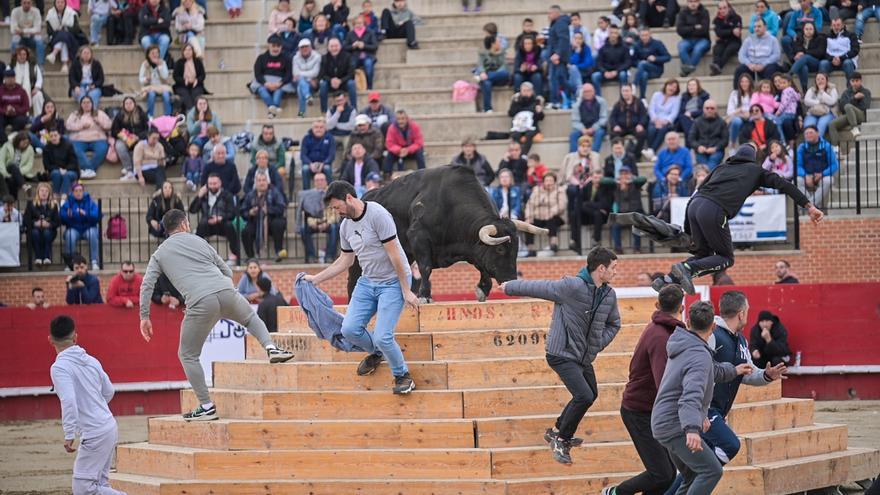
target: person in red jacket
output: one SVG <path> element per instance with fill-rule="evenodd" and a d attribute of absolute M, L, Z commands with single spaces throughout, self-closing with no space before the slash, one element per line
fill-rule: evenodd
<path fill-rule="evenodd" d="M 629 495 L 637 493 L 663 493 L 672 485 L 676 475 L 676 469 L 666 449 L 653 437 L 651 427 L 651 414 L 659 386 L 664 373 L 667 361 L 666 344 L 676 327 L 688 328 L 681 320 L 684 295 L 683 288 L 671 283 L 660 290 L 652 320 L 645 328 L 634 350 L 630 365 L 629 379 L 622 396 L 620 414 L 646 470 L 646 471 L 615 486 L 605 487 L 602 495 Z"/>
<path fill-rule="evenodd" d="M 386 147 L 387 153 L 383 165 L 383 172 L 389 178 L 396 164 L 396 171 L 404 171 L 404 161 L 410 158 L 415 159 L 418 169 L 425 169 L 424 146 L 424 139 L 420 127 L 408 117 L 407 112 L 403 109 L 397 109 L 395 122 L 389 126 L 386 137 Z"/>
<path fill-rule="evenodd" d="M 21 85 L 16 82 L 16 75 L 14 69 L 6 69 L 3 73 L 3 83 L 0 87 L 0 145 L 4 144 L 7 140 L 6 126 L 11 126 L 13 131 L 21 131 L 29 122 L 28 113 L 30 105 L 28 94 Z"/>
<path fill-rule="evenodd" d="M 120 272 L 111 279 L 108 290 L 107 297 L 108 304 L 115 307 L 134 308 L 138 307 L 140 298 L 140 289 L 142 281 L 142 276 L 135 272 L 135 267 L 133 263 L 129 261 L 123 261 Z"/>

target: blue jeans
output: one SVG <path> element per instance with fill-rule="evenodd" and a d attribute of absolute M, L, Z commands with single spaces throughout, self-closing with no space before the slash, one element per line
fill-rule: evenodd
<path fill-rule="evenodd" d="M 276 107 L 280 107 L 282 102 L 282 98 L 284 93 L 281 87 L 274 91 L 270 91 L 264 86 L 260 85 L 257 91 L 257 93 L 267 107 L 275 106 Z"/>
<path fill-rule="evenodd" d="M 160 50 L 160 58 L 164 60 L 169 46 L 171 42 L 171 39 L 169 35 L 164 33 L 154 33 L 150 34 L 147 34 L 141 37 L 140 41 L 141 47 L 145 50 L 152 45 L 157 45 Z"/>
<path fill-rule="evenodd" d="M 396 167 L 396 171 L 402 171 L 405 169 L 404 164 L 407 159 L 414 159 L 416 162 L 418 170 L 424 169 L 426 165 L 423 149 L 420 149 L 414 153 L 411 153 L 402 158 L 393 154 L 389 151 L 385 157 L 382 168 L 384 172 L 389 173 L 393 172 Z"/>
<path fill-rule="evenodd" d="M 702 58 L 709 50 L 711 46 L 711 43 L 709 39 L 701 38 L 696 39 L 684 39 L 678 43 L 678 48 L 682 65 L 697 66 Z"/>
<path fill-rule="evenodd" d="M 100 44 L 100 34 L 104 27 L 107 23 L 109 16 L 107 15 L 98 15 L 92 14 L 90 17 L 90 34 L 91 36 L 90 41 L 95 44 Z"/>
<path fill-rule="evenodd" d="M 206 135 L 204 136 L 198 136 L 194 137 L 191 139 L 191 143 L 197 144 L 200 150 L 204 148 L 205 144 L 209 141 L 209 137 Z"/>
<path fill-rule="evenodd" d="M 536 95 L 541 95 L 543 92 L 543 84 L 541 72 L 535 72 L 528 76 L 518 72 L 514 74 L 514 91 L 518 93 L 522 83 L 528 81 L 533 85 Z"/>
<path fill-rule="evenodd" d="M 829 112 L 828 114 L 821 116 L 807 115 L 804 119 L 804 125 L 805 129 L 808 126 L 813 125 L 817 127 L 820 137 L 824 136 L 831 122 L 834 118 L 833 114 Z"/>
<path fill-rule="evenodd" d="M 819 71 L 829 74 L 834 70 L 842 70 L 845 74 L 847 80 L 848 81 L 851 73 L 855 71 L 856 67 L 853 61 L 848 59 L 843 61 L 841 65 L 837 67 L 833 66 L 830 60 L 822 60 L 819 65 Z M 847 86 L 849 83 L 847 82 Z"/>
<path fill-rule="evenodd" d="M 796 75 L 798 78 L 802 88 L 807 87 L 809 73 L 818 71 L 821 61 L 810 55 L 805 54 L 794 63 L 791 68 L 790 73 Z"/>
<path fill-rule="evenodd" d="M 337 251 L 337 245 L 339 237 L 338 231 L 339 227 L 339 223 L 329 224 L 328 230 L 326 231 L 327 241 L 325 255 L 325 260 L 331 260 L 335 259 Z M 305 224 L 300 231 L 305 250 L 305 254 L 306 260 L 313 260 L 319 258 L 313 240 L 313 236 L 318 234 Z"/>
<path fill-rule="evenodd" d="M 100 99 L 102 95 L 102 92 L 101 88 L 97 88 L 89 89 L 87 84 L 81 84 L 80 87 L 81 91 L 79 97 L 75 98 L 78 104 L 85 96 L 89 96 L 93 103 L 94 108 L 99 108 Z"/>
<path fill-rule="evenodd" d="M 649 123 L 647 131 L 648 145 L 655 153 L 664 144 L 665 136 L 667 133 L 674 130 L 674 125 L 668 124 L 658 129 L 653 122 Z"/>
<path fill-rule="evenodd" d="M 797 115 L 793 113 L 784 113 L 777 116 L 776 115 L 772 116 L 772 119 L 780 131 L 783 135 L 783 140 L 789 140 L 794 138 L 794 136 L 789 136 L 785 135 L 785 129 L 784 124 L 789 121 L 797 118 Z M 826 128 L 827 130 L 827 123 Z"/>
<path fill-rule="evenodd" d="M 376 62 L 375 58 L 371 56 L 365 56 L 367 57 L 355 59 L 355 68 L 363 68 L 366 76 L 367 85 L 367 89 L 373 89 L 374 70 L 374 66 Z M 356 99 L 352 101 L 354 106 L 358 106 L 356 104 Z"/>
<path fill-rule="evenodd" d="M 548 75 L 550 91 L 550 103 L 559 104 L 562 100 L 561 91 L 570 92 L 569 73 L 567 65 L 560 62 L 559 64 L 553 64 L 551 61 L 548 65 L 549 69 Z M 597 96 L 599 93 L 597 87 Z"/>
<path fill-rule="evenodd" d="M 639 62 L 638 63 L 634 78 L 639 90 L 639 97 L 646 98 L 648 80 L 661 77 L 663 73 L 663 66 L 644 60 Z"/>
<path fill-rule="evenodd" d="M 601 148 L 602 142 L 606 133 L 605 127 L 600 127 L 594 131 L 593 137 L 592 150 L 593 151 L 599 152 Z M 570 135 L 570 147 L 569 151 L 573 152 L 577 151 L 577 142 L 584 134 L 575 128 Z"/>
<path fill-rule="evenodd" d="M 621 231 L 622 227 L 614 222 L 611 226 L 611 234 L 613 245 L 615 250 L 621 250 L 622 246 Z M 640 251 L 641 245 L 641 237 L 632 233 L 632 246 L 635 251 Z"/>
<path fill-rule="evenodd" d="M 308 98 L 312 96 L 312 87 L 309 80 L 304 78 L 300 78 L 296 84 L 298 99 L 298 113 L 305 113 Z"/>
<path fill-rule="evenodd" d="M 880 7 L 876 6 L 869 7 L 865 7 L 856 17 L 855 28 L 855 34 L 860 40 L 863 36 L 865 23 L 872 17 L 876 18 L 880 23 Z"/>
<path fill-rule="evenodd" d="M 487 80 L 481 80 L 479 84 L 483 100 L 483 111 L 492 110 L 492 86 L 500 86 L 508 84 L 510 77 L 509 73 L 506 70 L 502 69 L 497 71 L 490 71 L 486 72 L 487 76 Z"/>
<path fill-rule="evenodd" d="M 591 77 L 593 86 L 594 86 L 597 96 L 601 95 L 601 83 L 606 80 L 610 81 L 610 79 L 606 79 L 601 71 L 598 71 L 593 73 Z M 628 80 L 628 71 L 622 70 L 618 72 L 617 79 L 621 85 L 621 86 L 626 84 Z"/>
<path fill-rule="evenodd" d="M 162 92 L 163 111 L 163 115 L 172 115 L 173 112 L 171 100 L 171 92 Z M 147 115 L 151 117 L 155 116 L 154 109 L 155 111 L 156 92 L 151 91 L 147 93 Z"/>
<path fill-rule="evenodd" d="M 81 232 L 75 228 L 66 228 L 64 236 L 65 241 L 64 248 L 64 255 L 71 258 L 76 252 L 77 244 L 80 239 L 88 239 L 90 259 L 93 263 L 98 261 L 99 240 L 100 232 L 98 226 L 93 226 Z"/>
<path fill-rule="evenodd" d="M 744 122 L 744 119 L 738 116 L 734 116 L 731 120 L 729 124 L 729 138 L 731 143 L 737 143 L 740 130 Z"/>
<path fill-rule="evenodd" d="M 330 82 L 327 80 L 320 80 L 319 85 L 320 105 L 322 114 L 326 113 L 328 109 L 328 100 L 330 88 Z M 355 81 L 351 79 L 343 86 L 333 91 L 342 91 L 346 86 L 349 96 L 349 100 L 352 106 L 356 108 L 357 106 L 357 90 Z"/>
<path fill-rule="evenodd" d="M 70 194 L 72 184 L 76 181 L 77 177 L 75 171 L 67 170 L 63 175 L 59 169 L 53 169 L 50 174 L 50 179 L 52 186 L 53 192 L 57 194 Z"/>
<path fill-rule="evenodd" d="M 33 228 L 30 232 L 30 236 L 35 258 L 40 260 L 45 259 L 51 259 L 52 249 L 52 245 L 57 233 L 57 229 Z"/>
<path fill-rule="evenodd" d="M 110 147 L 105 139 L 100 141 L 72 141 L 74 151 L 81 169 L 86 170 L 86 169 L 96 171 L 103 162 Z M 90 160 L 86 153 L 92 151 L 92 157 Z"/>
<path fill-rule="evenodd" d="M 710 171 L 720 164 L 724 157 L 724 150 L 722 149 L 710 154 L 700 153 L 696 153 L 696 163 L 708 166 Z"/>
<path fill-rule="evenodd" d="M 302 164 L 302 172 L 303 190 L 311 189 L 311 182 L 314 175 L 312 172 L 309 164 Z M 330 164 L 323 164 L 322 171 L 326 176 L 328 183 L 332 181 L 332 168 Z"/>
<path fill-rule="evenodd" d="M 12 37 L 11 50 L 14 54 L 16 47 L 20 44 L 32 49 L 36 52 L 38 65 L 43 66 L 45 62 L 45 43 L 41 35 L 38 35 L 33 37 L 24 37 L 14 36 Z"/>
<path fill-rule="evenodd" d="M 349 302 L 342 326 L 341 332 L 346 339 L 370 354 L 381 353 L 388 362 L 394 377 L 401 376 L 408 372 L 408 368 L 394 332 L 404 306 L 404 299 L 399 281 L 395 279 L 387 282 L 375 283 L 362 276 L 358 280 Z M 376 323 L 372 334 L 367 331 L 366 326 L 374 315 L 376 315 Z"/>

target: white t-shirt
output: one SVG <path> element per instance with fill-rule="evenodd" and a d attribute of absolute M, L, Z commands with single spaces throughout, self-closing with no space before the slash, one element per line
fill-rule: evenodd
<path fill-rule="evenodd" d="M 357 256 L 363 275 L 372 283 L 382 283 L 397 280 L 398 276 L 385 249 L 385 244 L 389 242 L 395 243 L 408 276 L 411 275 L 408 261 L 397 236 L 396 226 L 390 213 L 380 203 L 370 202 L 365 202 L 364 210 L 361 216 L 356 219 L 345 218 L 342 222 L 340 228 L 340 244 L 343 252 L 353 252 Z"/>

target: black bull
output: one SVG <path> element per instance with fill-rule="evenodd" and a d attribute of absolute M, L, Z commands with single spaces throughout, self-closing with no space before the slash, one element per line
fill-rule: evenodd
<path fill-rule="evenodd" d="M 424 301 L 431 301 L 430 275 L 434 269 L 447 267 L 459 261 L 465 261 L 475 266 L 480 272 L 480 280 L 476 289 L 476 297 L 483 302 L 490 292 L 493 278 L 500 283 L 517 278 L 516 260 L 518 251 L 517 230 L 546 235 L 547 231 L 519 221 L 501 219 L 496 206 L 469 168 L 458 166 L 445 166 L 436 168 L 420 170 L 397 179 L 385 186 L 364 194 L 363 200 L 376 202 L 384 206 L 393 216 L 400 241 L 409 263 L 416 262 L 422 277 L 418 295 Z M 350 297 L 361 274 L 360 265 L 356 262 L 349 270 L 348 291 Z"/>

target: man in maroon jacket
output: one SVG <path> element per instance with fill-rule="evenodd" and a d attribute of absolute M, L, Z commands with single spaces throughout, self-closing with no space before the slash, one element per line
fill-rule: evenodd
<path fill-rule="evenodd" d="M 676 470 L 665 448 L 653 438 L 651 427 L 652 409 L 667 362 L 666 343 L 676 327 L 688 328 L 681 320 L 684 292 L 680 286 L 673 284 L 664 286 L 658 294 L 657 309 L 652 316 L 652 321 L 645 328 L 634 350 L 630 365 L 629 380 L 624 390 L 620 411 L 622 419 L 645 467 L 646 471 L 615 486 L 605 487 L 602 495 L 631 495 L 636 493 L 653 494 L 662 494 L 672 485 L 676 475 Z"/>
<path fill-rule="evenodd" d="M 16 82 L 14 69 L 6 69 L 3 73 L 3 83 L 0 87 L 0 146 L 7 141 L 6 126 L 11 124 L 13 131 L 21 131 L 28 123 L 29 98 L 27 92 Z"/>

